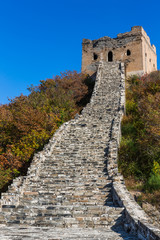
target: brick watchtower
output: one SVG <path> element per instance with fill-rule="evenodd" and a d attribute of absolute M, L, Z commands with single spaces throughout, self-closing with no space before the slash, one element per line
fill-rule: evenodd
<path fill-rule="evenodd" d="M 85 72 L 91 75 L 97 71 L 97 67 L 100 59 L 111 62 L 114 61 L 120 61 L 125 63 L 125 67 L 126 75 L 130 75 L 137 74 L 142 75 L 157 70 L 157 62 L 156 47 L 150 43 L 150 39 L 144 30 L 141 26 L 133 26 L 130 32 L 119 34 L 118 33 L 117 38 L 103 37 L 97 40 L 83 39 L 82 48 L 82 72 Z"/>

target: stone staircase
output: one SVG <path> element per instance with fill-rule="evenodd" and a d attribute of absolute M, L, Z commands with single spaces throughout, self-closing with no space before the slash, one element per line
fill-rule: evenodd
<path fill-rule="evenodd" d="M 123 229 L 123 209 L 113 204 L 111 191 L 112 185 L 112 176 L 108 175 L 107 161 L 111 156 L 116 159 L 111 148 L 111 139 L 113 122 L 120 118 L 122 115 L 124 104 L 124 82 L 122 81 L 123 67 L 122 63 L 109 63 L 101 62 L 99 66 L 94 92 L 91 101 L 79 116 L 67 123 L 63 124 L 50 141 L 45 147 L 43 151 L 35 155 L 26 177 L 21 177 L 14 180 L 7 193 L 3 193 L 1 198 L 0 227 L 0 239 L 78 239 L 138 239 L 137 237 L 130 234 L 125 233 Z M 113 166 L 108 165 L 113 176 L 118 175 L 117 168 Z"/>

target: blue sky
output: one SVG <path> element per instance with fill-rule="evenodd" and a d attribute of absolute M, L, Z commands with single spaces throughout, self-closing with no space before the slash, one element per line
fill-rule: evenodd
<path fill-rule="evenodd" d="M 127 0 L 95 0 L 45 0 L 0 0 L 0 103 L 4 104 L 8 102 L 7 98 L 13 98 L 22 94 L 28 94 L 27 88 L 32 84 L 37 86 L 40 80 L 44 80 L 60 73 L 66 70 L 81 70 L 81 53 L 82 49 L 81 44 L 83 38 L 96 39 L 104 36 L 115 37 L 119 33 L 130 31 L 132 26 L 138 25 L 142 26 L 150 37 L 151 43 L 155 45 L 157 49 L 158 63 L 158 69 L 160 69 L 160 61 L 159 63 L 160 49 L 159 45 L 160 39 L 160 22 L 159 18 L 160 12 L 160 1 L 140 0 L 129 1 Z"/>

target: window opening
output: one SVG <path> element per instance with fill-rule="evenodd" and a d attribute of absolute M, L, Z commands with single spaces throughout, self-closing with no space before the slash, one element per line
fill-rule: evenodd
<path fill-rule="evenodd" d="M 109 51 L 108 56 L 108 62 L 112 62 L 113 60 L 113 55 L 112 51 Z"/>
<path fill-rule="evenodd" d="M 95 52 L 93 55 L 94 60 L 97 60 L 98 58 L 98 56 Z"/>
<path fill-rule="evenodd" d="M 128 48 L 127 52 L 127 56 L 130 56 L 131 54 L 131 52 Z"/>

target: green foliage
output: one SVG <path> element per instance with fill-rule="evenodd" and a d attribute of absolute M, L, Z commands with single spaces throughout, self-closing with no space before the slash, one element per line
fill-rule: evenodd
<path fill-rule="evenodd" d="M 154 161 L 153 163 L 153 167 L 152 170 L 153 174 L 158 175 L 160 175 L 160 164 L 158 162 Z"/>
<path fill-rule="evenodd" d="M 0 106 L 0 184 L 0 190 L 4 189 L 7 184 L 12 181 L 12 179 L 20 174 L 24 174 L 29 163 L 34 153 L 43 148 L 44 144 L 48 142 L 49 138 L 53 135 L 56 129 L 63 123 L 74 117 L 77 112 L 79 113 L 83 107 L 87 104 L 93 90 L 93 84 L 87 75 L 73 71 L 74 72 L 68 71 L 63 73 L 59 76 L 55 76 L 54 78 L 40 81 L 40 85 L 35 87 L 33 85 L 28 89 L 30 92 L 29 96 L 24 96 L 22 95 L 11 100 L 9 104 Z"/>
<path fill-rule="evenodd" d="M 156 71 L 148 75 L 146 75 L 140 78 L 136 76 L 131 77 L 127 79 L 126 100 L 126 116 L 124 116 L 122 123 L 122 140 L 120 145 L 119 154 L 119 168 L 125 177 L 131 176 L 138 180 L 143 181 L 145 186 L 146 186 L 145 182 L 147 182 L 148 189 L 153 189 L 154 190 L 158 189 L 159 184 L 160 154 L 160 87 L 160 71 Z"/>
<path fill-rule="evenodd" d="M 132 98 L 130 101 L 129 99 L 126 103 L 126 110 L 127 114 L 132 114 L 137 113 L 137 104 Z"/>
<path fill-rule="evenodd" d="M 9 170 L 9 168 L 4 171 L 4 169 L 2 168 L 0 168 L 0 180 L 1 178 L 0 185 L 0 189 L 4 190 L 2 189 L 6 187 L 5 186 L 12 180 L 12 172 L 10 168 Z"/>
<path fill-rule="evenodd" d="M 150 192 L 157 191 L 155 190 L 160 190 L 160 175 L 151 174 L 145 186 L 146 190 L 148 190 Z"/>

